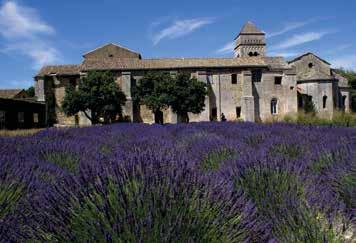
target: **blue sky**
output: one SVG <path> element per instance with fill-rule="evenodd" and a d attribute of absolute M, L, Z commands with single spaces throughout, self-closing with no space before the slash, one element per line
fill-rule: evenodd
<path fill-rule="evenodd" d="M 22 0 L 10 1 L 0 0 L 0 88 L 24 88 L 32 85 L 34 76 L 41 66 L 49 64 L 74 64 L 82 62 L 82 54 L 106 43 L 111 42 L 120 44 L 141 53 L 144 58 L 181 57 L 233 57 L 231 43 L 245 22 L 252 21 L 267 34 L 268 55 L 284 55 L 288 60 L 297 55 L 311 51 L 329 61 L 336 67 L 344 67 L 356 70 L 356 26 L 355 21 L 356 1 L 352 0 L 333 1 L 329 0 L 300 0 L 296 1 L 278 0 L 261 1 L 235 0 L 216 1 L 190 0 L 171 1 L 161 0 L 141 1 L 133 0 L 129 1 L 111 0 L 90 1 L 78 0 L 45 1 L 41 0 Z"/>

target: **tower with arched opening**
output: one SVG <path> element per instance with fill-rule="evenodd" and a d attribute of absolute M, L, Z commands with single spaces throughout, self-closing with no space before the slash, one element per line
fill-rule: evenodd
<path fill-rule="evenodd" d="M 235 57 L 261 56 L 264 56 L 266 47 L 265 33 L 260 30 L 251 22 L 247 22 L 243 27 L 241 31 L 237 37 L 235 39 L 235 47 L 234 51 L 235 53 Z"/>

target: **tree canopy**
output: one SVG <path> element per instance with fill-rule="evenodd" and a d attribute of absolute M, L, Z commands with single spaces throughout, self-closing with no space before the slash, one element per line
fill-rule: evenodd
<path fill-rule="evenodd" d="M 188 112 L 192 113 L 197 114 L 201 113 L 204 109 L 205 105 L 205 98 L 207 94 L 207 87 L 205 83 L 198 81 L 194 76 L 192 79 L 190 73 L 178 73 L 170 84 L 168 90 L 170 99 L 168 104 L 172 107 L 173 112 L 177 113 L 178 117 L 184 122 L 189 122 Z"/>
<path fill-rule="evenodd" d="M 185 122 L 189 122 L 188 116 L 188 112 L 197 114 L 203 111 L 205 104 L 205 97 L 207 93 L 206 84 L 197 80 L 196 78 L 191 78 L 190 73 L 179 73 L 173 77 L 171 74 L 159 72 L 149 72 L 142 78 L 135 89 L 135 101 L 147 106 L 150 109 L 156 114 L 165 108 L 171 107 L 173 111 L 177 114 L 181 121 Z"/>
<path fill-rule="evenodd" d="M 77 89 L 70 84 L 66 89 L 66 93 L 62 104 L 62 108 L 65 114 L 69 116 L 74 115 L 81 111 L 93 124 L 97 124 L 100 122 L 100 118 L 104 118 L 104 123 L 107 123 L 118 114 L 122 117 L 122 105 L 124 105 L 126 101 L 126 97 L 115 81 L 114 75 L 110 72 L 100 72 L 92 71 L 87 73 L 87 76 L 82 78 L 79 83 Z"/>
<path fill-rule="evenodd" d="M 35 88 L 32 86 L 27 89 L 25 91 L 29 98 L 30 97 L 35 97 Z"/>
<path fill-rule="evenodd" d="M 133 96 L 135 101 L 145 105 L 151 110 L 155 113 L 169 106 L 169 99 L 170 99 L 168 90 L 171 82 L 174 80 L 169 73 L 155 72 L 147 72 L 139 82 L 139 84 L 134 88 L 134 92 Z"/>

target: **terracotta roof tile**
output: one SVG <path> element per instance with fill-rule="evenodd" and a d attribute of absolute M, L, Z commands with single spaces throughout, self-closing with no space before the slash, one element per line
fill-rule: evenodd
<path fill-rule="evenodd" d="M 19 94 L 19 93 L 24 90 L 20 89 L 3 89 L 1 90 L 0 91 L 0 98 L 6 98 L 8 99 L 15 98 L 15 96 Z"/>
<path fill-rule="evenodd" d="M 56 74 L 63 75 L 79 75 L 81 69 L 81 65 L 56 65 L 54 66 L 46 66 L 42 68 L 36 76 L 36 77 L 50 75 Z"/>
<path fill-rule="evenodd" d="M 35 77 L 51 75 L 79 75 L 81 71 L 100 70 L 157 70 L 172 69 L 205 68 L 225 68 L 248 67 L 269 67 L 275 69 L 289 69 L 288 63 L 282 57 L 241 57 L 239 58 L 178 58 L 156 59 L 117 58 L 97 59 L 85 59 L 81 65 L 69 65 L 47 66 L 40 70 L 40 71 Z"/>
<path fill-rule="evenodd" d="M 256 27 L 256 25 L 249 21 L 248 21 L 242 28 L 240 32 L 240 34 L 263 34 L 265 33 L 261 31 L 261 30 Z"/>
<path fill-rule="evenodd" d="M 232 67 L 253 66 L 267 66 L 263 58 L 257 57 L 250 57 L 246 58 L 182 58 L 160 59 L 145 59 L 141 60 L 137 59 L 119 59 L 91 60 L 85 60 L 82 65 L 83 71 L 90 70 L 137 70 L 160 69 L 170 69 L 193 68 L 217 68 L 221 67 L 226 68 Z"/>

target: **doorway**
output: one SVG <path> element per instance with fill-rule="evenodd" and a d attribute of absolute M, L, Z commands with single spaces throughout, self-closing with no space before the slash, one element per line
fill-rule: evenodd
<path fill-rule="evenodd" d="M 154 115 L 155 117 L 155 123 L 157 124 L 161 124 L 162 126 L 163 122 L 163 112 L 159 110 L 160 111 L 156 111 Z"/>

